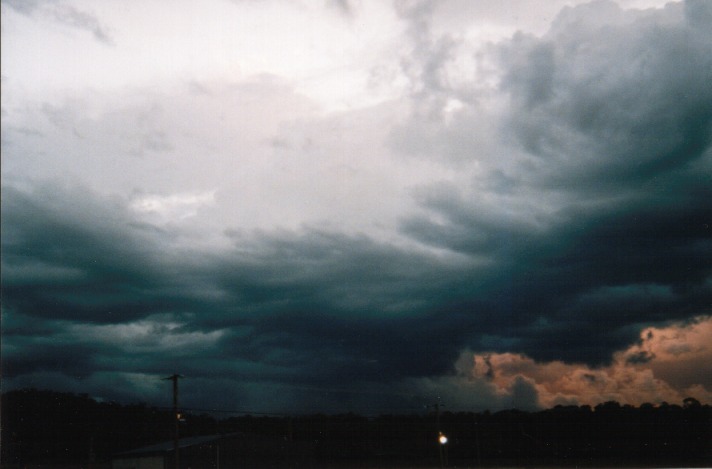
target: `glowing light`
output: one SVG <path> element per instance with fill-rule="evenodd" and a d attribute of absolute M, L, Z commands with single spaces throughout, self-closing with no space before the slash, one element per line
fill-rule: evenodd
<path fill-rule="evenodd" d="M 448 438 L 443 434 L 441 432 L 438 439 L 439 441 L 439 443 L 443 445 L 447 443 L 448 442 Z"/>

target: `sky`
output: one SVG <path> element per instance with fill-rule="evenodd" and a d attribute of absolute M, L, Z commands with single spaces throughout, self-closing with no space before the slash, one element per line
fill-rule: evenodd
<path fill-rule="evenodd" d="M 680 403 L 688 396 L 712 405 L 712 27 L 712 2 L 533 0 L 221 0 L 191 1 L 2 0 L 2 170 L 2 389 L 33 387 L 88 394 L 99 399 L 171 405 L 171 386 L 163 377 L 180 373 L 181 406 L 257 413 L 418 412 L 439 401 L 452 411 L 533 410 L 562 405 Z"/>

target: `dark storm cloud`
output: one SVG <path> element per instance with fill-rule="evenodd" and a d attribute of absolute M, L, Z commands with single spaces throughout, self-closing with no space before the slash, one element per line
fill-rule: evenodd
<path fill-rule="evenodd" d="M 583 211 L 562 216 L 563 224 L 553 223 L 543 231 L 525 222 L 479 213 L 462 200 L 449 199 L 449 204 L 430 204 L 449 223 L 434 225 L 423 219 L 412 220 L 403 226 L 406 231 L 424 241 L 446 248 L 485 257 L 493 264 L 486 274 L 473 278 L 469 292 L 464 285 L 461 294 L 464 301 L 445 307 L 449 315 L 456 310 L 468 315 L 471 327 L 484 334 L 508 335 L 521 341 L 520 350 L 540 359 L 562 359 L 594 362 L 609 359 L 611 351 L 635 339 L 637 332 L 629 326 L 642 322 L 685 318 L 703 311 L 709 294 L 705 286 L 710 264 L 709 228 L 704 225 L 712 208 L 707 197 L 691 197 L 688 203 L 666 209 L 654 199 L 651 206 L 637 206 L 588 215 Z M 511 344 L 503 342 L 501 351 Z"/>
<path fill-rule="evenodd" d="M 93 362 L 94 351 L 89 347 L 78 345 L 74 346 L 70 344 L 60 342 L 42 345 L 31 342 L 25 343 L 15 341 L 13 342 L 25 350 L 18 354 L 5 352 L 3 359 L 7 364 L 3 371 L 4 377 L 9 379 L 38 372 L 57 372 L 75 378 L 86 377 L 95 371 L 96 366 Z M 25 351 L 32 349 L 31 354 Z"/>
<path fill-rule="evenodd" d="M 359 381 L 394 381 L 406 376 L 435 373 L 448 368 L 457 355 L 463 332 L 451 321 L 439 321 L 433 315 L 433 307 L 449 286 L 449 279 L 458 269 L 425 255 L 418 255 L 375 242 L 367 238 L 312 231 L 300 235 L 287 233 L 260 236 L 252 255 L 237 255 L 220 263 L 215 273 L 220 288 L 228 293 L 234 314 L 244 317 L 250 333 L 237 335 L 227 342 L 224 354 L 260 361 L 268 357 L 279 365 L 294 371 L 295 382 L 337 383 L 344 379 Z M 235 316 L 223 316 L 212 319 L 219 325 L 233 321 Z"/>
<path fill-rule="evenodd" d="M 98 322 L 113 322 L 142 317 L 155 309 L 168 307 L 173 300 L 169 297 L 154 294 L 164 280 L 156 261 L 157 252 L 152 249 L 151 242 L 140 230 L 130 228 L 125 210 L 114 201 L 99 198 L 90 192 L 79 188 L 68 188 L 55 185 L 47 185 L 32 193 L 25 193 L 12 187 L 3 187 L 2 237 L 3 241 L 3 282 L 4 306 L 29 315 L 46 318 L 59 318 Z"/>
<path fill-rule="evenodd" d="M 502 84 L 512 97 L 511 127 L 520 143 L 534 157 L 530 167 L 532 180 L 547 187 L 588 188 L 598 191 L 619 190 L 629 185 L 645 183 L 658 175 L 685 168 L 701 156 L 709 146 L 712 93 L 710 48 L 711 40 L 708 30 L 691 19 L 702 6 L 696 4 L 674 5 L 658 15 L 620 11 L 615 4 L 604 2 L 564 9 L 543 39 L 519 34 L 502 52 L 508 71 Z M 680 20 L 668 22 L 662 15 Z"/>
<path fill-rule="evenodd" d="M 712 39 L 706 28 L 700 28 L 690 10 L 704 8 L 699 4 L 675 5 L 660 13 L 627 13 L 606 2 L 565 9 L 544 38 L 519 34 L 502 47 L 502 64 L 507 71 L 502 85 L 512 98 L 506 126 L 527 154 L 487 162 L 490 169 L 474 183 L 494 190 L 500 203 L 486 204 L 442 183 L 419 191 L 425 215 L 405 220 L 402 231 L 430 245 L 489 259 L 493 266 L 482 280 L 484 295 L 472 290 L 472 299 L 445 307 L 448 311 L 465 310 L 479 319 L 471 322 L 481 334 L 494 334 L 512 339 L 501 343 L 500 352 L 512 347 L 539 359 L 563 359 L 594 363 L 610 359 L 611 352 L 636 340 L 638 324 L 684 318 L 703 313 L 709 301 L 711 243 L 710 140 L 712 133 Z M 503 177 L 504 184 L 491 185 L 491 180 Z M 427 213 L 437 216 L 436 224 Z"/>
<path fill-rule="evenodd" d="M 28 192 L 10 187 L 4 188 L 3 231 L 3 308 L 16 325 L 4 331 L 6 345 L 25 354 L 14 375 L 51 370 L 46 357 L 64 348 L 84 350 L 84 360 L 74 362 L 72 375 L 86 375 L 96 371 L 169 372 L 179 359 L 182 372 L 197 376 L 217 376 L 255 380 L 288 381 L 295 385 L 334 385 L 346 379 L 367 382 L 393 382 L 403 377 L 441 372 L 455 360 L 462 340 L 459 326 L 432 317 L 433 304 L 447 287 L 447 276 L 458 270 L 426 255 L 416 255 L 363 237 L 320 232 L 260 234 L 249 245 L 241 242 L 237 250 L 218 257 L 191 251 L 172 257 L 165 232 L 140 228 L 119 200 L 103 199 L 82 189 L 52 185 Z M 123 331 L 130 334 L 119 341 L 111 340 L 124 324 L 140 328 L 149 325 L 154 342 L 163 336 L 179 341 L 190 340 L 191 335 L 225 331 L 210 343 L 190 343 L 179 349 L 150 348 L 141 339 L 141 330 Z M 32 332 L 54 331 L 48 338 L 55 348 L 25 346 Z M 184 324 L 170 329 L 156 326 L 171 321 Z M 57 364 L 54 371 L 65 370 Z"/>

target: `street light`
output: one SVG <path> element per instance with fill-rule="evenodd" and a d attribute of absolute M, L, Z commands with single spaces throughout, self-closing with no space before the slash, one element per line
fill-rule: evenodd
<path fill-rule="evenodd" d="M 448 465 L 447 458 L 447 447 L 445 446 L 448 441 L 447 436 L 441 432 L 439 432 L 438 437 L 439 447 L 438 445 L 439 451 L 441 469 Z"/>

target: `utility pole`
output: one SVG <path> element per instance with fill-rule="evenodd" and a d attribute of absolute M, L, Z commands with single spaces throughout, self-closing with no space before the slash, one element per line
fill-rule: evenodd
<path fill-rule="evenodd" d="M 173 409 L 174 431 L 174 469 L 180 469 L 179 460 L 179 426 L 180 416 L 178 412 L 178 379 L 183 376 L 178 374 L 174 374 L 168 377 L 162 379 L 165 380 L 171 380 L 173 383 Z"/>

